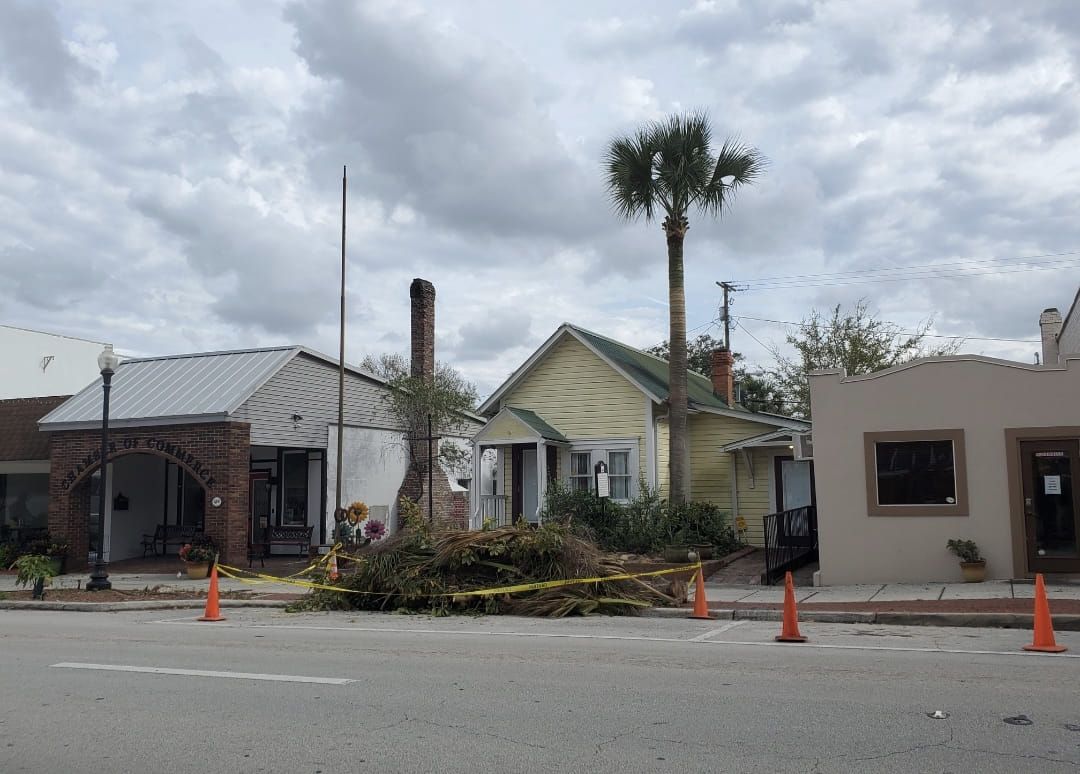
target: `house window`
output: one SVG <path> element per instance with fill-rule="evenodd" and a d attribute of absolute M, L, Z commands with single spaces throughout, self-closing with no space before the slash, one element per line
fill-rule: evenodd
<path fill-rule="evenodd" d="M 963 431 L 943 431 L 870 433 L 865 436 L 866 449 L 868 504 L 871 515 L 967 515 L 964 462 Z"/>
<path fill-rule="evenodd" d="M 608 456 L 608 468 L 611 498 L 617 500 L 630 500 L 630 486 L 631 482 L 630 465 L 630 453 L 626 451 L 609 451 Z"/>
<path fill-rule="evenodd" d="M 590 491 L 593 477 L 591 461 L 591 454 L 588 452 L 575 452 L 570 454 L 570 490 Z"/>

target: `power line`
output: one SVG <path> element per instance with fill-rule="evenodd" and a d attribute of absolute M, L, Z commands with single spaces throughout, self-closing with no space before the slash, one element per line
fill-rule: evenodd
<path fill-rule="evenodd" d="M 981 266 L 972 266 L 970 270 L 947 268 L 943 271 L 910 267 L 900 267 L 865 274 L 851 273 L 847 276 L 826 274 L 818 275 L 795 275 L 757 280 L 743 280 L 739 286 L 739 290 L 771 290 L 816 287 L 838 287 L 867 284 L 989 276 L 1076 268 L 1080 268 L 1080 256 L 1045 261 L 1024 266 L 1005 267 Z M 884 271 L 894 271 L 915 270 L 903 276 L 891 276 L 883 274 Z"/>
<path fill-rule="evenodd" d="M 1017 263 L 1038 263 L 1046 259 L 1060 258 L 1066 256 L 1080 256 L 1080 250 L 1040 254 L 1013 258 L 963 259 L 959 261 L 903 266 L 890 266 L 862 269 L 855 269 L 839 272 L 789 275 L 779 275 L 768 277 L 762 277 L 731 281 L 738 283 L 759 283 L 775 280 L 812 279 L 819 279 L 830 278 L 839 279 L 849 276 L 861 276 L 884 272 L 888 272 L 927 269 L 942 269 L 950 267 L 961 267 L 973 264 L 990 263 L 1006 263 L 1015 261 Z"/>
<path fill-rule="evenodd" d="M 1039 344 L 1039 340 L 1031 340 L 1010 338 L 968 336 L 956 335 L 956 336 L 905 331 L 897 331 L 896 335 L 916 336 L 921 335 L 926 337 L 956 340 L 961 339 L 977 341 L 986 341 Z M 735 319 L 747 319 L 770 323 L 806 328 L 811 327 L 807 324 L 796 322 L 755 317 L 744 315 Z M 749 332 L 743 325 L 743 330 Z"/>

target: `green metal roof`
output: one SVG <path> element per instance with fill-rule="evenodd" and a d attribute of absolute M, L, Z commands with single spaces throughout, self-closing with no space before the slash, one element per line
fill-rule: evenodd
<path fill-rule="evenodd" d="M 664 401 L 669 399 L 669 364 L 666 360 L 581 328 L 567 324 L 577 333 L 605 356 L 614 362 L 645 390 Z M 725 400 L 714 393 L 711 380 L 698 372 L 688 370 L 688 395 L 690 407 L 720 408 L 746 412 L 749 416 L 754 413 L 738 405 L 729 407 Z"/>
<path fill-rule="evenodd" d="M 563 442 L 568 442 L 568 439 L 560 432 L 549 424 L 537 414 L 529 410 L 508 406 L 507 410 L 538 433 L 546 440 L 551 440 Z"/>

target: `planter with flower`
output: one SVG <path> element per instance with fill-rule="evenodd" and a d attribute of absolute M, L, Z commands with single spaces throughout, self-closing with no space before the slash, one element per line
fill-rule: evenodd
<path fill-rule="evenodd" d="M 31 555 L 43 556 L 48 560 L 52 568 L 54 576 L 63 574 L 66 569 L 66 560 L 69 548 L 67 543 L 55 541 L 47 531 L 39 538 L 26 545 L 21 553 Z"/>
<path fill-rule="evenodd" d="M 216 551 L 211 545 L 203 544 L 186 544 L 179 550 L 179 558 L 185 562 L 188 577 L 192 579 L 204 579 L 208 576 L 211 564 L 216 560 Z"/>

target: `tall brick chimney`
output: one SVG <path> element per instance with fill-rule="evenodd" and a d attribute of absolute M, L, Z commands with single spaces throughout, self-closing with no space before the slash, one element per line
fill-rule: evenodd
<path fill-rule="evenodd" d="M 1042 347 L 1042 362 L 1046 365 L 1056 365 L 1059 361 L 1059 348 L 1058 337 L 1062 329 L 1063 322 L 1061 314 L 1057 308 L 1048 308 L 1043 311 L 1039 319 Z"/>
<path fill-rule="evenodd" d="M 465 526 L 468 512 L 468 497 L 462 493 L 452 491 L 446 474 L 438 460 L 439 442 L 433 441 L 431 452 L 434 463 L 429 477 L 428 460 L 428 442 L 414 439 L 410 442 L 412 453 L 412 460 L 398 493 L 399 497 L 406 496 L 418 503 L 423 519 L 437 518 L 447 519 L 460 526 Z M 412 377 L 433 383 L 435 376 L 435 307 L 436 293 L 432 282 L 416 277 L 410 285 L 411 313 L 411 337 L 410 372 Z M 427 424 L 421 421 L 421 426 L 410 430 L 418 435 L 427 436 Z M 430 497 L 434 514 L 429 508 L 428 478 L 432 481 Z M 439 428 L 433 427 L 433 433 L 438 436 Z"/>
<path fill-rule="evenodd" d="M 435 303 L 436 293 L 432 282 L 419 278 L 414 278 L 410 287 L 411 309 L 411 376 L 420 377 L 430 381 L 434 380 L 435 364 Z"/>
<path fill-rule="evenodd" d="M 729 406 L 733 406 L 735 401 L 734 390 L 734 357 L 729 350 L 723 348 L 713 349 L 711 367 L 711 379 L 714 393 L 726 401 Z"/>

